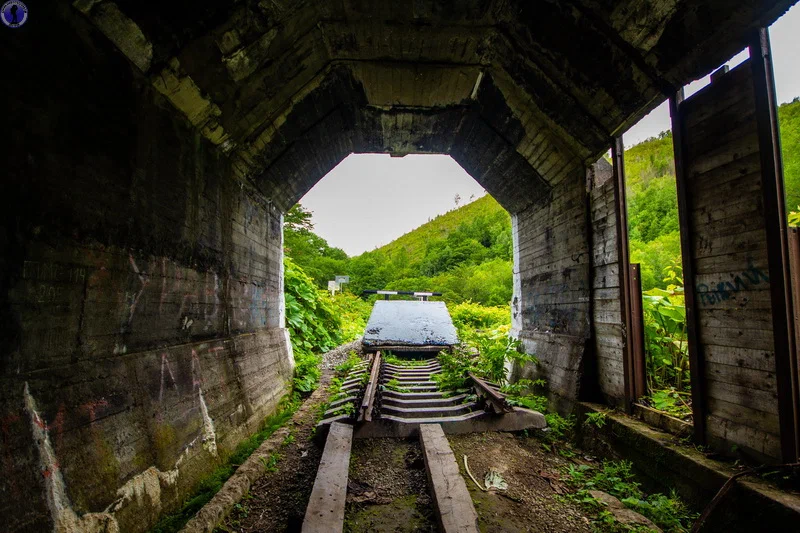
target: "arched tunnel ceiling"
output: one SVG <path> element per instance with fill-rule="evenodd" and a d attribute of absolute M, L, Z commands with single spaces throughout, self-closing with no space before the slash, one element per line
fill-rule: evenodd
<path fill-rule="evenodd" d="M 286 209 L 350 152 L 448 152 L 512 213 L 548 196 L 549 187 L 605 152 L 612 136 L 622 132 L 682 85 L 702 75 L 745 47 L 751 31 L 776 20 L 795 0 L 692 1 L 668 0 L 464 0 L 397 2 L 366 0 L 262 0 L 258 2 L 185 1 L 162 4 L 129 0 L 75 0 L 74 7 L 86 15 L 187 119 L 230 156 L 238 172 L 250 179 L 282 209 Z"/>

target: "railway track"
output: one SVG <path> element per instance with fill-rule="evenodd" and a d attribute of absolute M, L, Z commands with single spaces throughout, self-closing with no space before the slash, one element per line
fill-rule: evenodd
<path fill-rule="evenodd" d="M 379 351 L 369 359 L 355 366 L 345 378 L 318 425 L 319 432 L 327 438 L 305 517 L 302 530 L 307 533 L 343 531 L 350 455 L 353 439 L 366 438 L 418 438 L 422 449 L 428 482 L 428 489 L 434 504 L 440 530 L 444 532 L 478 532 L 477 515 L 457 462 L 445 434 L 491 431 L 514 431 L 547 426 L 541 413 L 513 407 L 507 402 L 498 385 L 470 375 L 470 385 L 457 391 L 440 391 L 434 376 L 442 371 L 439 361 L 434 357 L 407 365 L 386 362 Z"/>

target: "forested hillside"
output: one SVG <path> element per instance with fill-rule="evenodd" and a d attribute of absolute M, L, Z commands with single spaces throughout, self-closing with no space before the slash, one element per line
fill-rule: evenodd
<path fill-rule="evenodd" d="M 512 242 L 509 216 L 495 200 L 488 195 L 438 217 L 381 248 L 350 258 L 341 250 L 333 247 L 313 232 L 311 214 L 298 205 L 287 214 L 285 221 L 285 252 L 323 289 L 336 274 L 351 275 L 348 291 L 358 294 L 365 289 L 429 290 L 443 292 L 445 300 L 455 302 L 470 300 L 487 305 L 506 305 L 511 297 Z M 671 132 L 666 132 L 628 149 L 625 153 L 631 262 L 642 263 L 644 290 L 667 287 L 670 282 L 664 280 L 667 267 L 680 264 L 680 244 Z M 788 209 L 800 211 L 800 98 L 779 108 Z"/>
<path fill-rule="evenodd" d="M 510 301 L 512 292 L 511 273 L 513 253 L 509 215 L 494 199 L 487 195 L 478 200 L 440 216 L 383 247 L 356 257 L 350 261 L 351 289 L 357 292 L 366 289 L 424 290 L 442 292 L 446 301 L 456 302 L 470 300 L 488 305 L 505 305 Z"/>
<path fill-rule="evenodd" d="M 780 127 L 784 169 L 784 176 L 787 200 L 787 209 L 796 211 L 800 211 L 800 96 L 791 102 L 780 106 L 778 111 Z"/>

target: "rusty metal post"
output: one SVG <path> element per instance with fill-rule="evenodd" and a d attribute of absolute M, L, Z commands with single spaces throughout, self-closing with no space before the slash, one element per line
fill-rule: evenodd
<path fill-rule="evenodd" d="M 694 234 L 691 224 L 691 205 L 688 187 L 688 173 L 686 157 L 687 151 L 683 117 L 680 107 L 684 99 L 684 93 L 682 88 L 678 93 L 670 98 L 670 111 L 672 124 L 674 157 L 676 178 L 684 286 L 687 334 L 687 344 L 689 357 L 694 437 L 695 443 L 706 444 L 706 417 L 707 413 L 706 392 L 706 379 L 704 359 L 698 340 L 698 324 L 694 267 Z"/>
<path fill-rule="evenodd" d="M 755 106 L 761 165 L 761 175 L 769 274 L 778 402 L 778 416 L 780 424 L 782 462 L 794 462 L 798 456 L 798 446 L 800 442 L 798 412 L 797 355 L 795 351 L 795 340 L 784 191 L 782 162 L 771 51 L 768 30 L 762 27 L 753 35 L 750 48 L 755 97 Z"/>
<path fill-rule="evenodd" d="M 797 357 L 797 353 L 800 348 L 800 228 L 794 227 L 790 227 L 788 232 L 790 263 L 791 285 L 793 302 L 795 341 L 795 351 L 798 362 L 800 366 L 800 357 Z M 797 371 L 800 372 L 800 367 Z"/>
<path fill-rule="evenodd" d="M 641 274 L 641 264 L 630 264 L 631 304 L 630 334 L 629 339 L 632 353 L 633 371 L 632 377 L 633 381 L 634 396 L 636 400 L 647 394 L 646 366 L 645 351 L 644 325 Z"/>
<path fill-rule="evenodd" d="M 624 145 L 623 140 L 620 136 L 613 139 L 612 148 L 612 159 L 614 179 L 615 220 L 617 233 L 618 265 L 620 296 L 620 310 L 622 334 L 623 367 L 624 379 L 624 403 L 626 411 L 632 413 L 632 404 L 635 398 L 632 375 L 633 365 L 629 339 L 630 331 L 630 303 L 631 299 L 629 275 L 629 259 L 627 213 L 624 168 Z"/>

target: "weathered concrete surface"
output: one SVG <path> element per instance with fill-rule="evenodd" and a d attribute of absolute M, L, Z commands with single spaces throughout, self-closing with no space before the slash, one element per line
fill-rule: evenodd
<path fill-rule="evenodd" d="M 0 239 L 0 505 L 5 531 L 143 531 L 163 513 L 176 508 L 201 477 L 213 470 L 242 439 L 252 434 L 288 389 L 293 366 L 286 331 L 282 328 L 281 215 L 251 184 L 238 179 L 225 155 L 183 120 L 138 71 L 121 56 L 76 9 L 63 5 L 37 11 L 36 24 L 25 25 L 17 35 L 3 34 L 3 54 L 28 58 L 0 81 L 4 97 L 12 103 L 5 118 L 11 134 L 5 143 Z"/>
<path fill-rule="evenodd" d="M 390 345 L 397 346 L 425 346 L 429 345 L 444 346 L 451 346 L 458 343 L 458 337 L 445 303 L 433 301 L 393 301 L 377 300 L 374 305 L 366 327 L 363 342 L 364 346 L 377 347 Z"/>
<path fill-rule="evenodd" d="M 666 493 L 674 489 L 695 510 L 700 512 L 711 500 L 730 476 L 737 472 L 730 463 L 714 460 L 692 446 L 680 443 L 673 435 L 654 429 L 646 423 L 618 412 L 608 410 L 605 406 L 581 402 L 577 406 L 576 414 L 579 420 L 585 419 L 585 413 L 604 412 L 608 422 L 601 428 L 588 424 L 577 424 L 578 440 L 582 448 L 608 458 L 621 458 L 632 461 L 647 491 Z M 739 479 L 712 514 L 702 530 L 712 532 L 793 531 L 800 518 L 800 497 L 795 492 L 778 489 L 775 485 L 756 476 L 746 476 Z"/>
<path fill-rule="evenodd" d="M 176 6 L 149 10 L 146 2 L 77 0 L 74 7 L 125 55 L 202 135 L 231 155 L 238 173 L 254 178 L 281 209 L 288 209 L 320 177 L 351 151 L 449 152 L 509 210 L 519 211 L 541 194 L 540 177 L 552 185 L 606 152 L 610 137 L 632 125 L 678 87 L 708 72 L 743 48 L 750 30 L 772 22 L 792 4 L 792 0 L 730 2 L 714 0 L 700 6 L 657 0 L 630 0 L 609 6 L 592 0 L 538 3 L 519 1 L 466 0 L 421 3 L 410 8 L 381 3 L 312 1 L 288 4 L 197 1 L 191 10 Z M 315 147 L 324 139 L 335 139 L 319 151 Z"/>
<path fill-rule="evenodd" d="M 248 492 L 252 484 L 259 478 L 264 475 L 266 461 L 271 455 L 279 450 L 286 437 L 292 434 L 292 426 L 298 423 L 313 410 L 317 409 L 322 398 L 328 394 L 327 389 L 323 383 L 303 404 L 294 414 L 291 421 L 277 430 L 255 450 L 227 481 L 208 503 L 204 505 L 192 519 L 181 529 L 181 533 L 212 533 L 215 529 Z"/>
<path fill-rule="evenodd" d="M 282 320 L 281 215 L 349 152 L 449 153 L 515 216 L 515 331 L 542 363 L 520 371 L 544 377 L 557 395 L 575 400 L 592 337 L 593 280 L 591 214 L 584 169 L 606 150 L 611 136 L 624 130 L 680 85 L 708 71 L 742 48 L 750 30 L 775 20 L 793 1 L 674 3 L 632 0 L 607 6 L 592 1 L 536 2 L 473 0 L 404 4 L 385 2 L 197 2 L 193 4 L 81 0 L 42 6 L 24 27 L 1 35 L 5 71 L 0 83 L 10 135 L 2 145 L 4 166 L 0 243 L 0 482 L 0 509 L 9 530 L 100 529 L 142 530 L 181 501 L 181 497 L 271 410 L 287 386 L 293 364 Z"/>
<path fill-rule="evenodd" d="M 588 204 L 584 172 L 569 175 L 552 192 L 552 199 L 547 203 L 534 206 L 512 216 L 512 235 L 514 239 L 515 258 L 514 271 L 515 280 L 512 304 L 512 333 L 521 340 L 527 353 L 536 355 L 540 364 L 513 369 L 515 378 L 544 378 L 554 399 L 577 399 L 587 346 L 590 342 L 591 258 L 587 226 Z"/>

